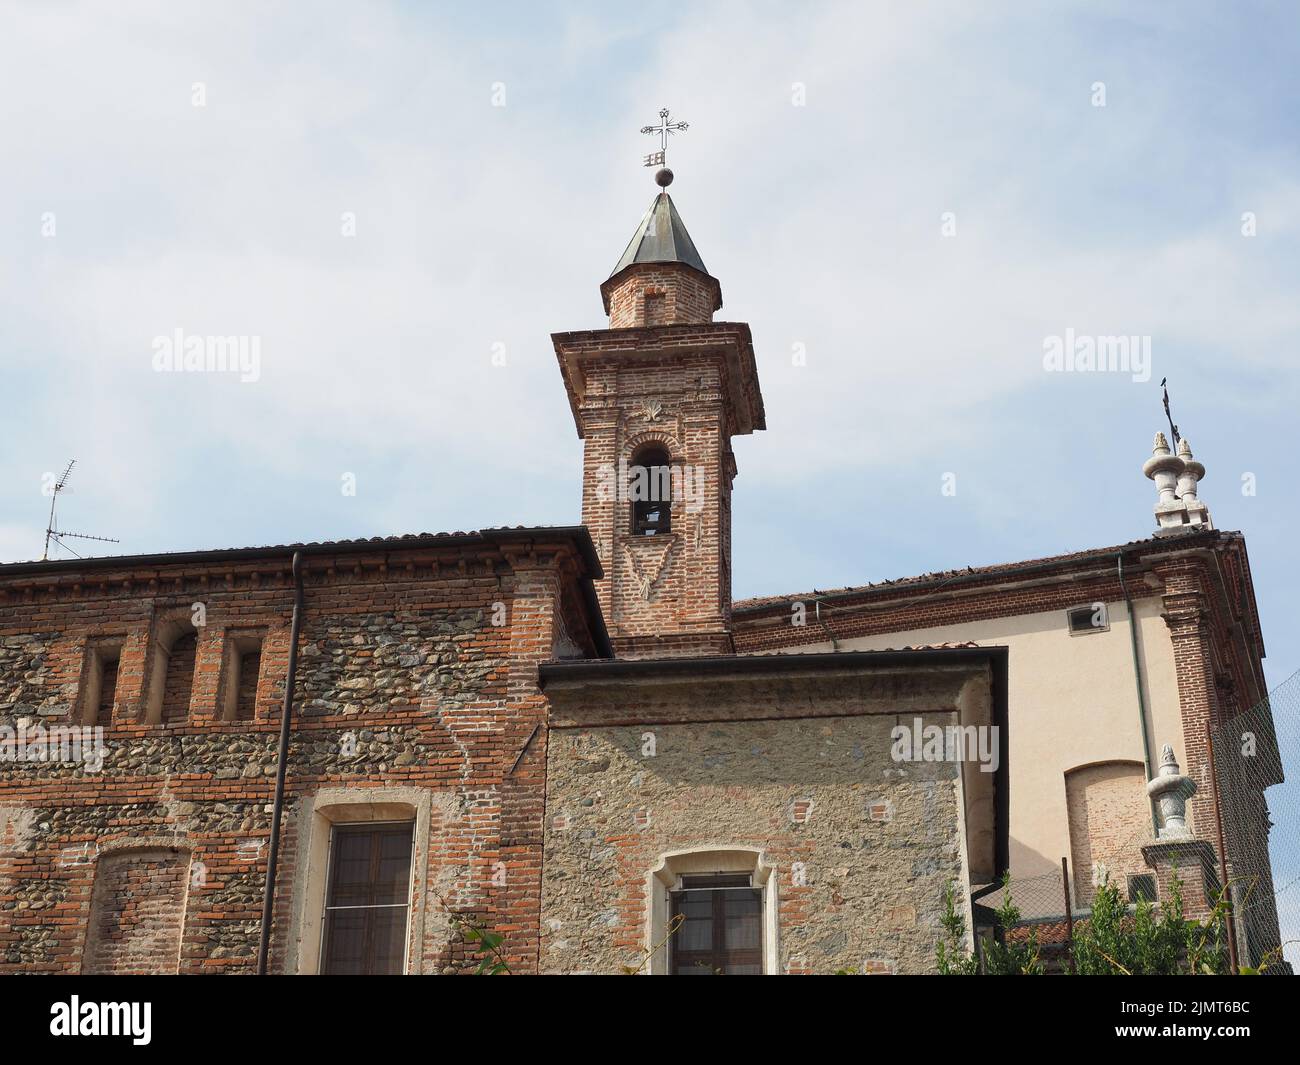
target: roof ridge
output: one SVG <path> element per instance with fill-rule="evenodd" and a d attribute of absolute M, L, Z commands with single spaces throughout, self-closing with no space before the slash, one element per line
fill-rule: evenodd
<path fill-rule="evenodd" d="M 814 589 L 810 592 L 755 596 L 733 600 L 733 610 L 759 610 L 794 600 L 817 599 L 826 596 L 849 596 L 917 585 L 926 582 L 995 576 L 1002 573 L 1010 573 L 1024 567 L 1081 561 L 1100 555 L 1111 554 L 1141 545 L 1168 547 L 1181 541 L 1183 536 L 1150 536 L 1122 544 L 980 566 L 935 571 L 832 589 Z M 1196 533 L 1182 534 L 1199 539 L 1220 539 L 1221 530 L 1213 530 L 1214 535 L 1203 537 Z"/>

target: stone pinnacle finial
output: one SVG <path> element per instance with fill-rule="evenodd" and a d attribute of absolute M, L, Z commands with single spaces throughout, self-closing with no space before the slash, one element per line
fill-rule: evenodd
<path fill-rule="evenodd" d="M 1154 511 L 1157 522 L 1157 535 L 1188 531 L 1192 528 L 1212 528 L 1207 507 L 1197 497 L 1197 484 L 1205 474 L 1204 466 L 1195 460 L 1188 442 L 1185 438 L 1179 438 L 1176 455 L 1171 452 L 1168 440 L 1163 432 L 1156 432 L 1154 440 L 1152 455 L 1143 465 L 1143 474 L 1155 482 L 1158 498 Z"/>
<path fill-rule="evenodd" d="M 1190 494 L 1191 498 L 1195 499 L 1198 482 L 1205 477 L 1205 469 L 1204 465 L 1195 460 L 1190 444 L 1186 438 L 1181 438 L 1178 449 L 1178 456 L 1183 459 L 1185 472 L 1189 477 L 1190 485 L 1185 489 L 1181 481 L 1179 487 L 1179 497 L 1186 497 Z"/>
<path fill-rule="evenodd" d="M 1181 837 L 1188 835 L 1186 823 L 1186 803 L 1197 790 L 1196 782 L 1181 773 L 1170 744 L 1164 744 L 1161 750 L 1161 763 L 1158 774 L 1147 783 L 1148 796 L 1157 803 L 1163 824 L 1159 831 L 1159 838 Z"/>

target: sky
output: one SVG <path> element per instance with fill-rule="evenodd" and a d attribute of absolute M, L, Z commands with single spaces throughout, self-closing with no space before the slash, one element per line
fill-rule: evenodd
<path fill-rule="evenodd" d="M 137 553 L 580 521 L 580 449 L 548 334 L 605 326 L 598 290 L 656 190 L 640 157 L 656 145 L 638 132 L 665 106 L 690 126 L 670 144 L 674 202 L 726 300 L 718 319 L 751 323 L 769 429 L 735 441 L 734 595 L 806 591 L 1123 543 L 1153 532 L 1154 489 L 1139 471 L 1164 420 L 1158 382 L 1168 376 L 1176 421 L 1208 471 L 1201 492 L 1217 526 L 1246 534 L 1274 686 L 1299 669 L 1294 561 L 1300 200 L 1300 8 L 1281 4 L 623 4 L 166 3 L 0 3 L 0 384 L 6 416 L 0 460 L 0 561 L 40 557 L 52 476 L 78 459 L 58 520 L 63 529 L 119 538 L 119 546 L 72 541 L 83 552 Z M 257 374 L 160 372 L 158 342 L 182 334 L 257 338 Z M 1107 371 L 1047 369 L 1044 345 L 1064 336 L 1135 336 L 1150 362 Z"/>
<path fill-rule="evenodd" d="M 1158 382 L 1168 377 L 1175 419 L 1208 471 L 1200 491 L 1217 527 L 1246 534 L 1274 688 L 1300 669 L 1295 546 L 1300 519 L 1296 421 L 1300 390 L 1300 6 L 1277 3 L 627 3 L 133 2 L 0 4 L 0 401 L 0 562 L 40 558 L 53 480 L 76 457 L 58 525 L 121 542 L 69 541 L 82 553 L 142 553 L 580 521 L 581 453 L 549 334 L 605 326 L 599 292 L 656 190 L 640 158 L 656 144 L 638 132 L 666 106 L 690 128 L 670 143 L 674 201 L 726 301 L 718 319 L 751 324 L 769 428 L 736 441 L 733 592 L 737 598 L 823 589 L 1125 543 L 1153 532 L 1154 486 L 1139 472 L 1164 421 Z M 159 371 L 159 343 L 180 336 L 238 336 L 258 345 L 256 374 Z M 1055 338 L 1135 337 L 1146 361 L 1106 371 L 1049 369 L 1043 357 Z M 1278 728 L 1289 751 L 1298 743 L 1292 684 Z"/>

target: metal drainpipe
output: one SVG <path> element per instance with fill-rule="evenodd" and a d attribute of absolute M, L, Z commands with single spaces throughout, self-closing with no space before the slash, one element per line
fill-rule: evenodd
<path fill-rule="evenodd" d="M 266 975 L 269 950 L 284 794 L 290 733 L 291 713 L 295 689 L 298 646 L 303 608 L 303 590 L 300 551 L 295 551 L 292 561 L 292 573 L 294 584 L 294 602 L 291 624 L 287 679 L 282 707 L 276 782 L 273 804 L 266 884 L 265 884 L 257 966 L 257 975 Z"/>
<path fill-rule="evenodd" d="M 1116 553 L 1120 589 L 1126 606 L 1136 689 L 1140 724 L 1144 755 L 1145 778 L 1148 782 L 1152 777 L 1152 762 L 1147 720 L 1147 708 L 1143 689 L 1141 664 L 1138 647 L 1136 621 L 1133 606 L 1124 581 L 1123 552 Z M 1159 823 L 1154 800 L 1148 799 L 1154 834 L 1159 836 Z"/>
<path fill-rule="evenodd" d="M 833 651 L 838 652 L 840 649 L 839 643 L 828 623 L 822 620 L 820 614 L 820 598 L 814 601 L 815 607 L 815 618 L 817 622 L 822 628 L 831 644 Z"/>

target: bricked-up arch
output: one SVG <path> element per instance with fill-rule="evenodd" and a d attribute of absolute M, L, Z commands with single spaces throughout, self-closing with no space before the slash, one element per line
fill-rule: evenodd
<path fill-rule="evenodd" d="M 190 857 L 187 851 L 162 847 L 144 847 L 107 852 L 98 858 L 81 972 L 88 974 L 146 975 L 178 973 L 188 887 Z"/>
<path fill-rule="evenodd" d="M 1099 865 L 1107 871 L 1111 882 L 1125 893 L 1128 875 L 1148 872 L 1140 847 L 1151 835 L 1149 805 L 1146 797 L 1143 765 L 1139 762 L 1115 760 L 1076 767 L 1065 774 L 1073 880 L 1078 905 L 1090 905 L 1095 892 L 1094 869 Z"/>
<path fill-rule="evenodd" d="M 166 620 L 158 625 L 155 635 L 148 682 L 145 720 L 149 723 L 182 723 L 187 720 L 193 688 L 197 649 L 198 632 L 187 616 Z"/>

